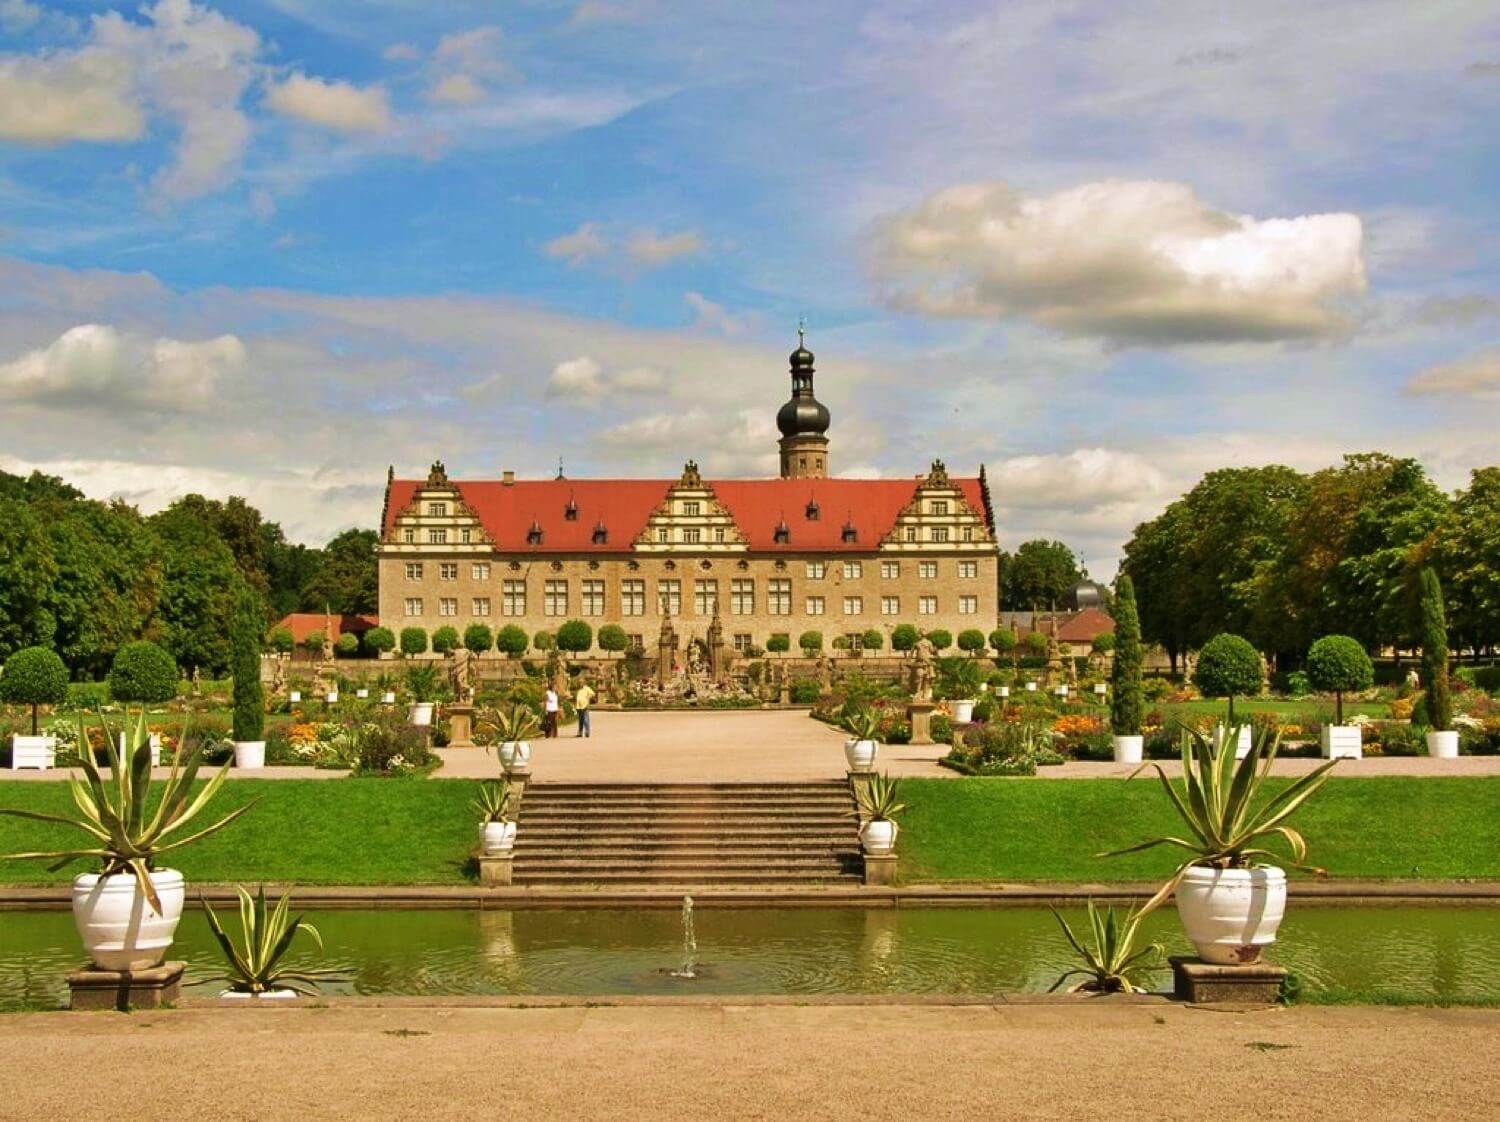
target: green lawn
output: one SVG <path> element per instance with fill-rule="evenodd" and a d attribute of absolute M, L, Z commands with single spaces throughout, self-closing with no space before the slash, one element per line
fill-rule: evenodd
<path fill-rule="evenodd" d="M 1094 881 L 1111 882 L 1165 878 L 1180 859 L 1174 846 L 1106 859 L 1094 855 L 1157 836 L 1182 832 L 1153 772 L 1131 781 L 969 778 L 906 780 L 901 790 L 909 805 L 901 830 L 902 873 L 906 881 L 943 880 Z M 1500 878 L 1500 850 L 1495 837 L 1500 818 L 1500 778 L 1389 778 L 1335 778 L 1292 819 L 1308 841 L 1310 860 L 1338 878 L 1386 878 L 1477 879 Z"/>
<path fill-rule="evenodd" d="M 1290 719 L 1332 720 L 1334 708 L 1332 696 L 1325 698 L 1271 698 L 1235 699 L 1236 719 L 1243 719 L 1254 713 L 1275 713 Z M 1194 701 L 1173 703 L 1161 702 L 1147 704 L 1147 709 L 1157 709 L 1170 718 L 1188 714 L 1221 717 L 1227 716 L 1227 702 L 1222 699 L 1203 699 Z M 1358 701 L 1346 699 L 1344 707 L 1345 719 L 1360 713 L 1382 719 L 1389 718 L 1389 703 L 1381 701 Z"/>

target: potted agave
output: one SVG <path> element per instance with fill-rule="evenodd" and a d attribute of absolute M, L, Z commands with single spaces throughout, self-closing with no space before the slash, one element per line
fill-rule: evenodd
<path fill-rule="evenodd" d="M 899 828 L 895 819 L 906 810 L 905 804 L 899 801 L 899 780 L 891 778 L 887 773 L 873 773 L 868 782 L 856 788 L 857 810 L 850 813 L 864 820 L 859 832 L 864 853 L 874 856 L 885 856 L 893 853 Z"/>
<path fill-rule="evenodd" d="M 1212 741 L 1192 730 L 1184 730 L 1182 745 L 1182 787 L 1175 787 L 1159 764 L 1152 763 L 1170 802 L 1186 825 L 1189 838 L 1160 837 L 1109 854 L 1116 855 L 1170 844 L 1191 854 L 1142 910 L 1149 912 L 1174 893 L 1186 936 L 1207 964 L 1247 964 L 1259 961 L 1263 947 L 1273 944 L 1286 906 L 1285 865 L 1322 876 L 1324 871 L 1306 864 L 1306 843 L 1299 832 L 1284 823 L 1326 783 L 1333 759 L 1271 793 L 1265 788 L 1280 742 L 1266 731 L 1255 737 L 1246 757 L 1235 759 L 1241 728 L 1218 729 Z M 1290 859 L 1263 846 L 1275 834 L 1288 844 Z"/>
<path fill-rule="evenodd" d="M 487 854 L 498 854 L 510 851 L 514 847 L 517 827 L 510 814 L 510 792 L 507 784 L 499 780 L 488 780 L 481 784 L 478 796 L 470 805 L 481 814 L 480 833 L 483 852 Z"/>
<path fill-rule="evenodd" d="M 1152 943 L 1139 950 L 1135 950 L 1135 942 L 1145 911 L 1129 910 L 1123 920 L 1118 919 L 1113 906 L 1106 906 L 1101 912 L 1090 897 L 1087 903 L 1092 944 L 1086 944 L 1076 936 L 1064 918 L 1055 908 L 1051 909 L 1067 941 L 1083 965 L 1063 973 L 1048 991 L 1054 992 L 1076 977 L 1081 979 L 1067 988 L 1067 992 L 1110 993 L 1135 993 L 1141 988 L 1134 975 L 1159 965 L 1164 952 L 1160 943 Z"/>
<path fill-rule="evenodd" d="M 203 905 L 211 931 L 224 953 L 228 969 L 227 973 L 204 980 L 228 982 L 228 988 L 219 995 L 226 999 L 249 1000 L 285 999 L 315 995 L 320 992 L 319 978 L 332 978 L 335 972 L 286 965 L 284 958 L 296 936 L 305 931 L 322 950 L 323 945 L 319 931 L 300 916 L 290 917 L 290 893 L 284 894 L 273 910 L 267 908 L 264 885 L 260 885 L 254 898 L 243 886 L 237 886 L 243 942 L 238 946 L 226 931 L 213 908 L 204 900 Z"/>
<path fill-rule="evenodd" d="M 4 854 L 5 858 L 53 860 L 53 870 L 80 859 L 100 861 L 100 872 L 79 874 L 73 881 L 72 902 L 75 921 L 93 964 L 102 970 L 135 971 L 159 966 L 172 942 L 184 902 L 184 879 L 179 871 L 155 867 L 158 858 L 218 830 L 247 811 L 250 804 L 237 808 L 211 824 L 189 833 L 187 829 L 216 795 L 229 773 L 227 763 L 195 792 L 201 758 L 200 748 L 175 753 L 168 778 L 162 781 L 160 799 L 152 797 L 150 742 L 144 718 L 128 727 L 126 759 L 116 751 L 113 737 L 105 736 L 110 779 L 103 779 L 89 751 L 79 752 L 84 779 L 69 779 L 76 810 L 63 815 L 0 807 L 0 814 L 71 826 L 89 835 L 92 845 L 59 851 Z M 79 744 L 89 744 L 83 718 L 79 718 Z"/>
<path fill-rule="evenodd" d="M 877 737 L 880 721 L 878 715 L 866 706 L 850 702 L 843 707 L 840 717 L 840 724 L 851 736 L 843 744 L 848 770 L 852 772 L 868 772 L 872 770 L 878 755 L 878 744 Z"/>
<path fill-rule="evenodd" d="M 428 726 L 432 724 L 435 708 L 435 697 L 439 682 L 439 672 L 436 666 L 429 664 L 409 667 L 406 673 L 407 685 L 413 695 L 414 700 L 409 709 L 408 719 L 411 724 L 419 726 Z"/>
<path fill-rule="evenodd" d="M 530 751 L 529 739 L 540 731 L 541 723 L 534 710 L 524 703 L 516 702 L 505 708 L 496 708 L 485 715 L 480 721 L 480 725 L 493 731 L 498 738 L 497 755 L 503 769 L 507 772 L 517 770 L 524 771 L 529 767 Z"/>

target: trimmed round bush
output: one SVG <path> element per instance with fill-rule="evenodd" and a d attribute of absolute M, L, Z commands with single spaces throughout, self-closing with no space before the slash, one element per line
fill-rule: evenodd
<path fill-rule="evenodd" d="M 1046 655 L 1049 645 L 1047 635 L 1039 631 L 1031 631 L 1024 637 L 1023 644 L 1026 651 L 1032 655 Z"/>
<path fill-rule="evenodd" d="M 463 647 L 476 655 L 486 653 L 494 647 L 494 636 L 490 627 L 482 623 L 474 623 L 467 626 L 463 634 Z"/>
<path fill-rule="evenodd" d="M 986 646 L 986 637 L 980 629 L 965 629 L 957 636 L 957 644 L 960 649 L 973 655 L 983 651 Z"/>
<path fill-rule="evenodd" d="M 107 678 L 110 694 L 115 700 L 123 702 L 158 703 L 172 700 L 176 695 L 179 678 L 178 667 L 168 652 L 155 643 L 143 640 L 126 644 L 116 654 Z"/>
<path fill-rule="evenodd" d="M 926 633 L 926 637 L 937 651 L 943 651 L 953 646 L 953 636 L 949 631 L 942 629 L 936 629 Z"/>
<path fill-rule="evenodd" d="M 322 630 L 312 632 L 303 638 L 300 645 L 311 654 L 320 654 L 323 648 L 324 640 L 325 636 Z"/>
<path fill-rule="evenodd" d="M 1007 628 L 997 628 L 991 632 L 988 638 L 990 646 L 998 653 L 1002 655 L 1009 655 L 1016 647 L 1019 642 L 1014 631 Z"/>
<path fill-rule="evenodd" d="M 809 658 L 822 649 L 823 643 L 823 634 L 818 631 L 806 631 L 799 636 L 798 645 Z"/>
<path fill-rule="evenodd" d="M 510 657 L 518 657 L 524 653 L 528 646 L 528 638 L 524 630 L 519 625 L 511 624 L 501 628 L 496 636 L 496 646 L 499 651 Z"/>
<path fill-rule="evenodd" d="M 540 651 L 552 651 L 556 646 L 556 641 L 554 636 L 550 631 L 543 630 L 537 632 L 533 638 L 533 646 Z"/>
<path fill-rule="evenodd" d="M 285 627 L 277 627 L 270 632 L 266 644 L 269 649 L 277 653 L 286 654 L 293 650 L 295 645 L 293 635 L 290 629 Z"/>
<path fill-rule="evenodd" d="M 1364 690 L 1373 686 L 1374 674 L 1373 663 L 1362 645 L 1354 638 L 1343 635 L 1327 635 L 1312 643 L 1307 657 L 1306 670 L 1308 682 L 1316 690 L 1335 693 L 1335 724 L 1343 725 L 1342 693 Z"/>
<path fill-rule="evenodd" d="M 437 654 L 448 655 L 458 648 L 460 644 L 460 637 L 456 627 L 446 625 L 434 630 L 431 639 L 432 650 Z"/>
<path fill-rule="evenodd" d="M 352 632 L 341 634 L 335 644 L 335 651 L 338 656 L 346 658 L 353 658 L 359 653 L 360 641 L 358 636 Z"/>
<path fill-rule="evenodd" d="M 863 648 L 867 650 L 879 650 L 883 648 L 884 644 L 884 635 L 880 630 L 872 628 L 864 632 L 861 638 Z"/>
<path fill-rule="evenodd" d="M 1208 641 L 1201 649 L 1194 675 L 1194 683 L 1206 697 L 1227 697 L 1229 704 L 1228 720 L 1232 726 L 1234 721 L 1234 697 L 1258 694 L 1264 682 L 1263 666 L 1259 654 L 1247 640 L 1240 636 L 1223 632 Z"/>
<path fill-rule="evenodd" d="M 896 626 L 891 633 L 891 641 L 892 649 L 896 651 L 910 651 L 914 649 L 921 636 L 919 629 L 913 625 L 908 623 Z"/>
<path fill-rule="evenodd" d="M 378 655 L 387 653 L 395 649 L 396 639 L 392 631 L 384 627 L 376 627 L 364 632 L 363 641 L 366 648 Z"/>
<path fill-rule="evenodd" d="M 400 633 L 399 644 L 401 652 L 408 657 L 424 654 L 428 649 L 428 638 L 427 633 L 422 627 L 410 626 L 402 629 Z"/>
<path fill-rule="evenodd" d="M 789 635 L 783 634 L 773 634 L 768 638 L 766 646 L 767 651 L 771 653 L 787 653 L 790 649 L 790 639 Z"/>
<path fill-rule="evenodd" d="M 32 712 L 32 736 L 38 735 L 37 706 L 60 704 L 66 700 L 69 677 L 66 665 L 54 651 L 43 647 L 29 647 L 17 651 L 7 658 L 0 673 L 0 699 L 9 704 L 30 705 Z"/>
<path fill-rule="evenodd" d="M 593 644 L 593 628 L 586 622 L 579 619 L 570 619 L 560 626 L 556 634 L 557 646 L 560 650 L 576 653 L 589 651 Z"/>
<path fill-rule="evenodd" d="M 614 653 L 622 652 L 628 648 L 629 642 L 627 634 L 619 624 L 607 624 L 599 628 L 597 636 L 598 645 L 602 651 Z"/>
<path fill-rule="evenodd" d="M 1116 638 L 1114 634 L 1109 632 L 1104 632 L 1094 637 L 1092 641 L 1092 650 L 1098 654 L 1108 654 L 1116 648 Z"/>

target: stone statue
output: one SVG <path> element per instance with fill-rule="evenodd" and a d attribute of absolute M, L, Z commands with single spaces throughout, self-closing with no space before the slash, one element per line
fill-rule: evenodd
<path fill-rule="evenodd" d="M 473 655 L 467 648 L 458 647 L 449 656 L 448 677 L 455 704 L 471 704 L 474 696 L 473 669 L 472 663 Z"/>
<path fill-rule="evenodd" d="M 933 701 L 934 667 L 934 646 L 924 634 L 918 641 L 914 649 L 911 676 L 911 685 L 914 702 L 929 702 Z"/>
<path fill-rule="evenodd" d="M 285 685 L 285 675 L 284 660 L 278 656 L 273 659 L 272 666 L 271 695 L 278 695 L 283 692 Z"/>
<path fill-rule="evenodd" d="M 200 667 L 194 665 L 191 677 L 191 692 L 193 697 L 200 697 L 202 692 Z"/>
<path fill-rule="evenodd" d="M 820 689 L 825 694 L 831 692 L 833 681 L 833 673 L 834 665 L 831 657 L 825 655 L 819 662 L 819 677 Z"/>

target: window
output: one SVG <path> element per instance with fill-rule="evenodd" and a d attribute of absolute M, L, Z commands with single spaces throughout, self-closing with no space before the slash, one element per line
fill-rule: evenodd
<path fill-rule="evenodd" d="M 667 543 L 669 540 L 669 529 L 666 527 L 659 527 L 657 530 L 657 543 Z"/>
<path fill-rule="evenodd" d="M 931 527 L 931 541 L 939 543 L 947 543 L 949 540 L 949 528 L 944 526 Z"/>
<path fill-rule="evenodd" d="M 701 504 L 697 501 L 684 501 L 682 512 L 684 516 L 693 517 L 699 516 L 701 512 Z"/>
<path fill-rule="evenodd" d="M 621 582 L 621 611 L 623 616 L 641 616 L 645 614 L 645 581 L 637 579 L 626 579 Z"/>
<path fill-rule="evenodd" d="M 777 526 L 773 534 L 773 540 L 775 544 L 786 544 L 790 542 L 790 533 L 789 528 L 784 523 Z"/>
<path fill-rule="evenodd" d="M 544 615 L 549 616 L 566 616 L 568 612 L 568 582 L 564 579 L 557 580 L 546 580 L 544 584 Z"/>
<path fill-rule="evenodd" d="M 541 545 L 544 539 L 544 534 L 542 528 L 534 521 L 527 531 L 527 543 L 530 545 Z"/>
<path fill-rule="evenodd" d="M 636 651 L 644 651 L 644 636 L 640 633 L 627 633 L 627 640 L 629 649 Z"/>
<path fill-rule="evenodd" d="M 419 562 L 408 562 L 405 566 L 405 576 L 407 580 L 421 580 L 423 576 L 423 564 Z"/>
<path fill-rule="evenodd" d="M 972 542 L 974 539 L 974 528 L 971 526 L 965 526 L 962 531 L 962 540 L 965 542 Z"/>
<path fill-rule="evenodd" d="M 446 502 L 429 502 L 427 514 L 433 517 L 445 517 L 448 513 L 448 507 Z"/>
<path fill-rule="evenodd" d="M 978 575 L 978 568 L 977 561 L 960 561 L 958 564 L 958 575 L 960 579 L 976 579 Z"/>
<path fill-rule="evenodd" d="M 947 515 L 949 512 L 949 503 L 945 500 L 933 500 L 930 505 L 930 513 L 934 515 Z"/>
<path fill-rule="evenodd" d="M 751 579 L 733 579 L 731 583 L 731 613 L 738 615 L 753 615 L 755 611 L 755 581 Z"/>
<path fill-rule="evenodd" d="M 403 532 L 403 541 L 407 544 L 414 544 L 416 539 L 416 533 L 414 528 L 406 528 Z"/>
<path fill-rule="evenodd" d="M 428 544 L 447 544 L 447 529 L 437 528 L 428 529 Z"/>
<path fill-rule="evenodd" d="M 741 653 L 747 653 L 753 648 L 753 642 L 752 635 L 748 633 L 736 633 L 733 637 L 733 649 Z"/>
<path fill-rule="evenodd" d="M 917 539 L 917 528 L 914 526 L 908 526 L 905 530 L 905 540 L 909 543 L 914 543 Z"/>
<path fill-rule="evenodd" d="M 825 562 L 821 561 L 810 561 L 806 563 L 806 577 L 810 580 L 820 580 L 824 579 L 826 570 Z"/>
<path fill-rule="evenodd" d="M 526 584 L 524 580 L 505 580 L 503 584 L 502 607 L 502 615 L 509 617 L 520 617 L 527 615 L 527 603 Z"/>
<path fill-rule="evenodd" d="M 898 597 L 882 597 L 881 604 L 881 614 L 890 616 L 899 615 L 900 611 L 900 601 Z"/>
<path fill-rule="evenodd" d="M 683 541 L 687 544 L 700 544 L 701 540 L 701 531 L 697 528 L 685 528 L 683 531 Z"/>
<path fill-rule="evenodd" d="M 858 561 L 845 561 L 843 564 L 843 575 L 845 579 L 858 579 L 862 577 L 862 562 Z"/>
<path fill-rule="evenodd" d="M 478 582 L 488 581 L 490 578 L 490 563 L 473 563 L 471 566 L 471 579 Z"/>
<path fill-rule="evenodd" d="M 790 578 L 768 580 L 767 605 L 767 614 L 778 615 L 791 615 L 792 591 Z"/>
<path fill-rule="evenodd" d="M 937 597 L 933 596 L 921 596 L 919 599 L 919 605 L 918 610 L 920 615 L 930 615 L 937 614 L 938 609 L 937 604 Z"/>
<path fill-rule="evenodd" d="M 453 617 L 458 615 L 458 599 L 455 597 L 444 597 L 439 599 L 439 612 L 441 616 L 448 617 Z"/>
<path fill-rule="evenodd" d="M 608 544 L 608 529 L 601 523 L 594 528 L 592 536 L 592 543 L 596 545 Z"/>
<path fill-rule="evenodd" d="M 851 615 L 859 615 L 863 613 L 863 599 L 859 596 L 844 597 L 844 613 L 846 616 Z"/>
<path fill-rule="evenodd" d="M 841 535 L 842 542 L 849 544 L 858 542 L 858 529 L 851 524 L 847 524 L 842 528 Z"/>
<path fill-rule="evenodd" d="M 810 616 L 817 615 L 823 615 L 825 611 L 825 599 L 821 596 L 808 596 L 805 602 L 805 614 Z"/>
<path fill-rule="evenodd" d="M 844 634 L 845 645 L 848 650 L 858 651 L 864 649 L 863 637 L 862 633 L 856 632 Z"/>
<path fill-rule="evenodd" d="M 918 568 L 918 574 L 921 579 L 935 579 L 937 576 L 937 563 L 934 561 L 920 561 Z"/>
<path fill-rule="evenodd" d="M 663 579 L 658 582 L 658 610 L 659 614 L 676 616 L 681 614 L 681 585 L 678 579 Z"/>
<path fill-rule="evenodd" d="M 605 614 L 605 582 L 601 579 L 591 579 L 582 581 L 581 604 L 581 610 L 584 616 L 601 616 Z"/>
<path fill-rule="evenodd" d="M 458 574 L 458 563 L 440 563 L 440 580 L 449 581 L 457 580 Z"/>
<path fill-rule="evenodd" d="M 488 617 L 491 613 L 491 600 L 487 597 L 479 597 L 472 600 L 472 615 L 479 617 Z"/>
<path fill-rule="evenodd" d="M 718 597 L 718 580 L 696 580 L 695 585 L 695 612 L 701 616 L 711 616 L 717 611 Z"/>
<path fill-rule="evenodd" d="M 978 614 L 978 597 L 970 595 L 959 596 L 959 614 Z"/>
<path fill-rule="evenodd" d="M 409 617 L 421 617 L 424 613 L 423 599 L 419 598 L 406 598 L 405 603 L 405 615 Z"/>
<path fill-rule="evenodd" d="M 714 531 L 714 541 L 717 543 L 724 543 L 726 540 L 726 530 L 722 527 L 717 527 Z"/>
<path fill-rule="evenodd" d="M 900 573 L 900 564 L 896 561 L 881 561 L 881 577 L 884 579 L 899 579 Z"/>

